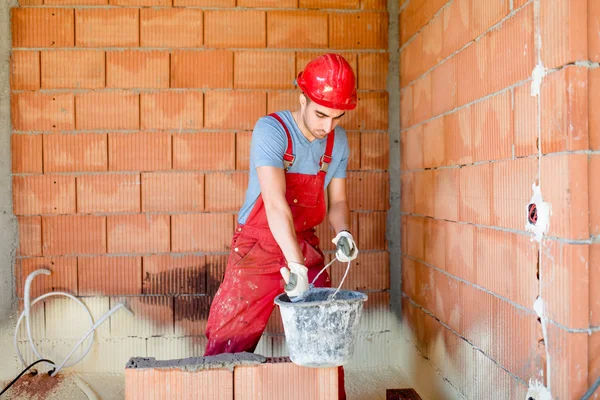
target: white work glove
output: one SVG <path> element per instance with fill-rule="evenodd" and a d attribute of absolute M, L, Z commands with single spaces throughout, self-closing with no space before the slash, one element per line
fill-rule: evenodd
<path fill-rule="evenodd" d="M 337 235 L 332 241 L 336 246 L 336 257 L 339 261 L 344 262 L 348 262 L 353 260 L 357 258 L 358 250 L 355 242 L 352 235 L 347 231 L 340 231 Z"/>
<path fill-rule="evenodd" d="M 303 295 L 309 288 L 308 276 L 307 275 L 308 270 L 304 265 L 293 262 L 289 262 L 287 267 L 281 267 L 280 271 L 286 284 L 284 289 L 291 301 L 294 302 L 301 300 Z"/>

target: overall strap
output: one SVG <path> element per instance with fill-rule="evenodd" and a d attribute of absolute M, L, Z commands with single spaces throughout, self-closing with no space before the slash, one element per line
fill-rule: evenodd
<path fill-rule="evenodd" d="M 328 167 L 332 160 L 332 155 L 334 144 L 335 134 L 335 130 L 333 130 L 327 135 L 327 140 L 326 147 L 324 155 L 320 158 L 320 167 L 319 174 L 327 174 Z"/>
<path fill-rule="evenodd" d="M 287 171 L 292 165 L 296 157 L 293 154 L 293 150 L 292 139 L 290 134 L 286 125 L 277 113 L 272 113 L 268 115 L 278 120 L 277 121 L 281 124 L 285 131 L 287 136 L 288 144 L 286 151 L 284 154 L 284 169 Z"/>

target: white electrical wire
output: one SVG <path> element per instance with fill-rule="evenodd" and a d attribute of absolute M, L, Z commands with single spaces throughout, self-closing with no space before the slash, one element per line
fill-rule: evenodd
<path fill-rule="evenodd" d="M 330 296 L 330 299 L 333 299 L 337 293 L 338 293 L 342 286 L 344 281 L 346 278 L 350 268 L 350 261 L 348 261 L 347 267 L 339 286 L 338 287 L 334 293 Z"/>
<path fill-rule="evenodd" d="M 79 376 L 75 375 L 74 380 L 77 386 L 85 393 L 89 400 L 99 400 L 98 396 L 95 393 L 88 384 L 84 381 Z"/>
<path fill-rule="evenodd" d="M 322 270 L 318 273 L 310 284 L 311 289 L 313 286 L 314 288 L 314 283 L 318 278 L 321 274 L 323 272 L 337 260 L 337 258 L 333 258 L 333 260 L 322 268 Z"/>
<path fill-rule="evenodd" d="M 55 376 L 60 369 L 72 366 L 81 361 L 89 352 L 93 343 L 94 331 L 114 313 L 122 308 L 133 314 L 122 302 L 117 304 L 100 318 L 96 323 L 94 323 L 93 316 L 85 304 L 80 300 L 71 294 L 63 292 L 50 292 L 40 296 L 30 302 L 30 288 L 32 280 L 38 275 L 42 274 L 46 275 L 50 275 L 51 271 L 44 269 L 39 269 L 29 274 L 26 280 L 24 291 L 24 310 L 19 317 L 15 328 L 15 332 L 13 342 L 18 357 L 25 367 L 28 365 L 25 361 L 19 349 L 17 338 L 20 325 L 23 318 L 25 318 L 26 322 L 27 337 L 30 345 L 35 355 L 40 359 L 46 358 L 39 353 L 33 341 L 31 332 L 30 319 L 31 306 L 46 298 L 56 296 L 64 296 L 75 301 L 87 312 L 90 322 L 91 328 L 80 340 L 60 365 L 47 362 L 43 362 L 56 370 L 50 376 Z M 90 334 L 92 335 L 91 339 L 84 353 L 77 359 L 71 363 L 67 363 L 73 354 Z"/>

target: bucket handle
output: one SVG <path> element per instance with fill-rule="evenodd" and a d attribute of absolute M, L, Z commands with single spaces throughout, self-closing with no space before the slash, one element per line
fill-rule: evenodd
<path fill-rule="evenodd" d="M 340 284 L 334 293 L 328 297 L 328 300 L 332 300 L 339 291 L 342 286 L 344 281 L 346 278 L 349 271 L 351 261 L 348 261 L 347 265 L 346 270 Z M 336 261 L 338 259 L 334 256 L 333 260 L 326 265 L 324 267 L 316 276 L 310 284 L 310 289 L 314 288 L 314 283 L 321 274 L 324 271 Z"/>

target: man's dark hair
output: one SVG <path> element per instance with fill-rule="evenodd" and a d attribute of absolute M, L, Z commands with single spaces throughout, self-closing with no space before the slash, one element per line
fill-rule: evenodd
<path fill-rule="evenodd" d="M 311 103 L 309 102 L 313 101 L 303 92 L 302 93 L 304 96 L 307 102 L 307 105 Z"/>

